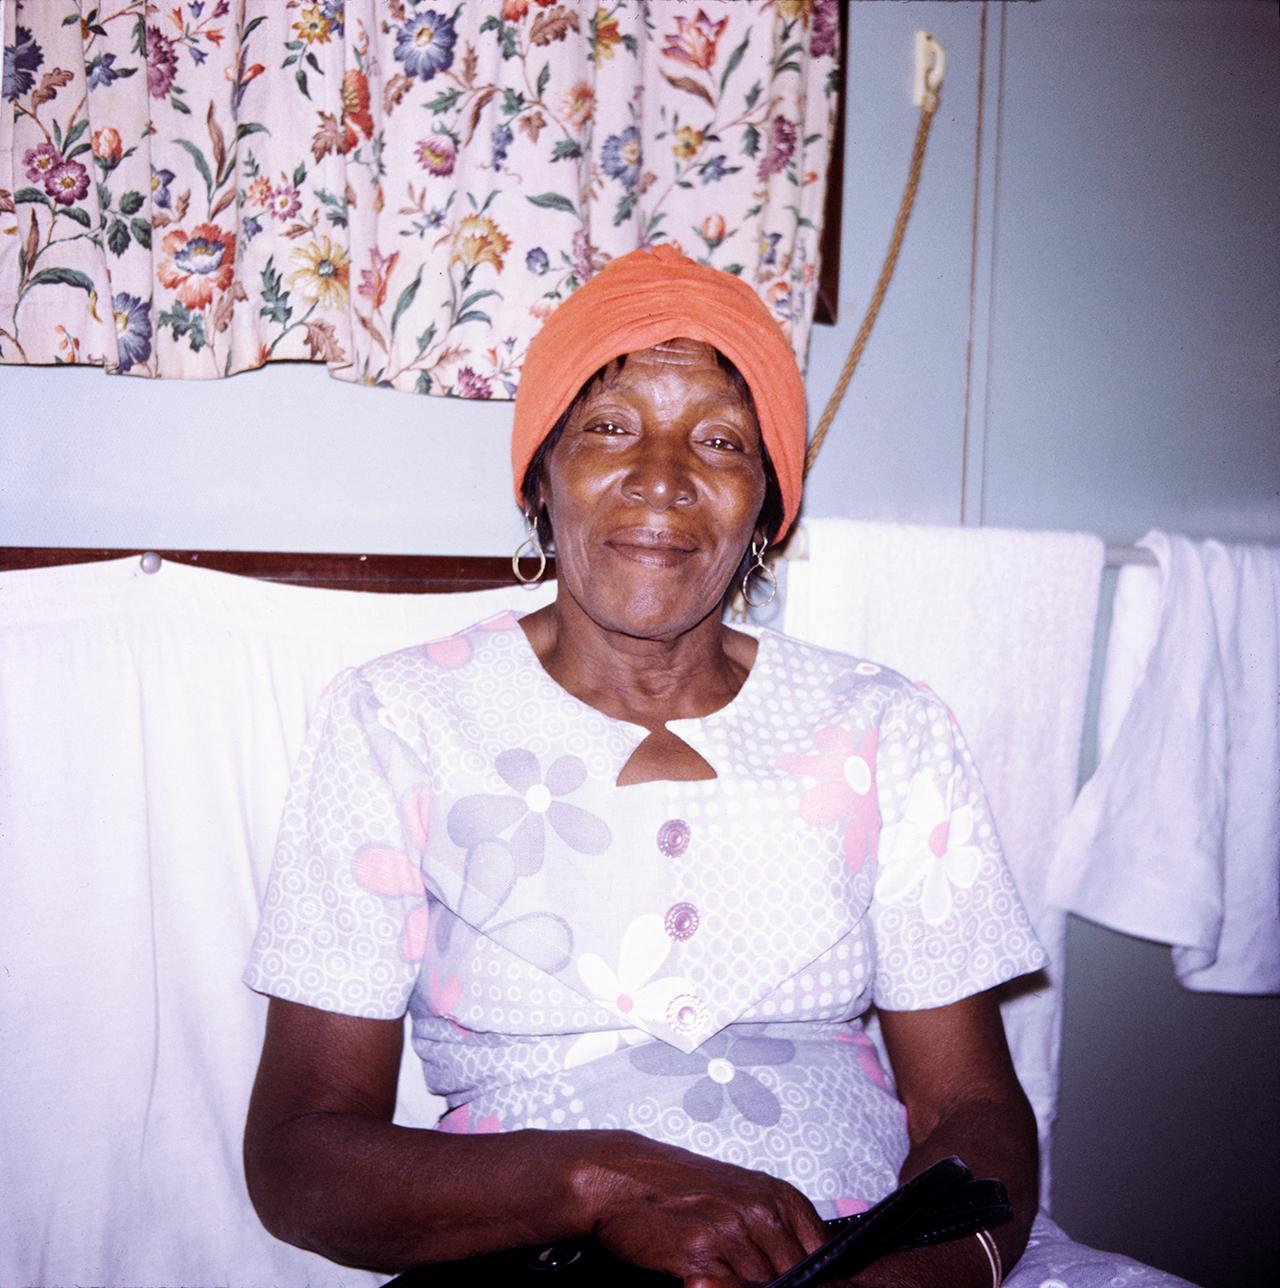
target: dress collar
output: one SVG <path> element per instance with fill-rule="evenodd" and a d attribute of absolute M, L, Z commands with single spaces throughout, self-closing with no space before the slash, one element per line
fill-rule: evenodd
<path fill-rule="evenodd" d="M 782 636 L 764 627 L 757 635 L 758 647 L 752 666 L 737 694 L 724 706 L 706 715 L 674 719 L 666 722 L 664 727 L 686 742 L 721 774 L 723 766 L 717 764 L 717 750 L 726 734 L 757 706 L 756 696 L 773 661 L 773 654 Z M 527 672 L 529 682 L 549 699 L 597 727 L 602 726 L 613 735 L 609 740 L 617 761 L 614 767 L 615 779 L 636 749 L 649 735 L 649 730 L 644 726 L 607 715 L 564 689 L 542 665 L 519 622 L 525 614 L 512 614 L 510 626 L 514 646 Z"/>

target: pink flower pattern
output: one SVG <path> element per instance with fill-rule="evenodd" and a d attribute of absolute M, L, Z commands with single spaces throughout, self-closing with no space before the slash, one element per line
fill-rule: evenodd
<path fill-rule="evenodd" d="M 456 1134 L 486 1134 L 499 1132 L 501 1128 L 500 1120 L 494 1115 L 478 1115 L 473 1123 L 470 1104 L 463 1104 L 444 1114 L 437 1125 L 439 1131 Z"/>
<path fill-rule="evenodd" d="M 871 1205 L 867 1199 L 850 1197 L 838 1199 L 836 1203 L 836 1216 L 841 1217 L 859 1214 L 868 1210 Z"/>
<path fill-rule="evenodd" d="M 422 878 L 417 868 L 404 853 L 387 848 L 368 846 L 358 851 L 355 861 L 356 880 L 364 889 L 387 899 L 415 899 L 415 905 L 405 922 L 400 941 L 401 952 L 406 961 L 420 961 L 425 954 L 429 924 L 429 910 Z"/>
<path fill-rule="evenodd" d="M 841 726 L 827 726 L 813 733 L 817 754 L 780 758 L 776 764 L 784 771 L 820 779 L 801 798 L 799 812 L 804 822 L 812 827 L 826 827 L 843 818 L 842 848 L 849 868 L 856 871 L 876 852 L 880 821 L 876 780 L 876 759 L 878 732 L 874 728 L 857 737 Z"/>
<path fill-rule="evenodd" d="M 354 869 L 357 882 L 363 888 L 386 899 L 409 900 L 412 904 L 400 937 L 400 949 L 405 961 L 420 961 L 425 954 L 429 927 L 429 906 L 421 873 L 416 863 L 402 851 L 383 846 L 370 845 L 361 848 L 355 856 Z M 420 855 L 426 851 L 430 820 L 430 792 L 421 788 L 409 794 L 403 804 L 401 813 L 409 840 Z M 454 996 L 446 1009 L 451 1009 L 458 999 Z"/>
<path fill-rule="evenodd" d="M 464 632 L 438 640 L 429 642 L 423 646 L 424 651 L 429 659 L 436 665 L 449 669 L 457 669 L 467 664 L 472 656 L 472 647 Z"/>
<path fill-rule="evenodd" d="M 880 1060 L 878 1051 L 874 1043 L 864 1030 L 859 1029 L 853 1033 L 841 1033 L 834 1039 L 838 1042 L 851 1044 L 855 1049 L 855 1058 L 861 1070 L 872 1084 L 883 1090 L 889 1090 L 891 1084 Z"/>
<path fill-rule="evenodd" d="M 62 163 L 62 155 L 53 144 L 47 142 L 27 151 L 24 158 L 27 178 L 35 182 L 43 182 L 49 174 Z"/>

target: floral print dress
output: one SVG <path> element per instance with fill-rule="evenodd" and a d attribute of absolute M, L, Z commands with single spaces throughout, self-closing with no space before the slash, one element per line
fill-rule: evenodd
<path fill-rule="evenodd" d="M 907 1146 L 904 1116 L 860 1018 L 870 1005 L 909 1010 L 952 1002 L 1045 963 L 1006 866 L 970 753 L 948 710 L 930 691 L 880 667 L 764 631 L 753 668 L 735 700 L 713 715 L 668 724 L 716 769 L 715 780 L 616 786 L 617 775 L 648 730 L 604 715 L 562 690 L 541 667 L 515 617 L 505 614 L 451 638 L 391 654 L 340 676 L 324 698 L 295 771 L 247 980 L 257 990 L 332 1011 L 383 1019 L 409 1014 L 428 1087 L 448 1102 L 439 1129 L 475 1133 L 523 1128 L 624 1128 L 791 1180 L 828 1216 L 859 1210 L 893 1187 Z"/>

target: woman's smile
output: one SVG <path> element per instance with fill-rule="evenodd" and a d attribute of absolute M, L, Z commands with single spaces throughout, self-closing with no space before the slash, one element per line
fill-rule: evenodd
<path fill-rule="evenodd" d="M 690 556 L 697 552 L 697 542 L 691 538 L 671 531 L 643 527 L 623 528 L 612 534 L 603 544 L 614 553 L 625 559 L 654 568 L 682 568 Z"/>

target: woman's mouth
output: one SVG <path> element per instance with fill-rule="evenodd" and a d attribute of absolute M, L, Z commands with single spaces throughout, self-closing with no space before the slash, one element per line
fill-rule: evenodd
<path fill-rule="evenodd" d="M 643 528 L 618 530 L 603 543 L 616 554 L 630 561 L 657 568 L 669 568 L 679 566 L 696 551 L 697 545 L 692 539 L 681 534 L 663 530 Z"/>

